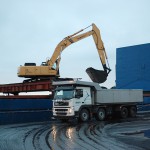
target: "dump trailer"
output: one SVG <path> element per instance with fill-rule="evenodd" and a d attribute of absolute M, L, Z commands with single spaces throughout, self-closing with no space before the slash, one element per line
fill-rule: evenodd
<path fill-rule="evenodd" d="M 53 103 L 53 117 L 57 119 L 59 119 L 63 121 L 67 121 L 72 118 L 76 118 L 80 121 L 85 122 L 94 117 L 98 120 L 101 121 L 105 120 L 108 116 L 117 115 L 118 117 L 118 114 L 121 118 L 134 117 L 135 117 L 137 112 L 137 106 L 136 108 L 137 103 L 142 102 L 143 102 L 143 91 L 139 89 L 133 90 L 135 89 L 129 89 L 131 90 L 125 89 L 124 90 L 118 89 L 102 89 L 98 83 L 92 82 L 88 82 L 76 80 L 70 80 L 68 81 L 56 81 L 52 83 L 55 87 Z"/>

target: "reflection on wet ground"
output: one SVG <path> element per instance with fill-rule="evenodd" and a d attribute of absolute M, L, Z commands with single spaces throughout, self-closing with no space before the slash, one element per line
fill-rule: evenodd
<path fill-rule="evenodd" d="M 146 115 L 146 120 L 142 115 L 142 118 L 129 119 L 125 120 L 111 120 L 103 122 L 100 122 L 93 120 L 86 123 L 79 123 L 76 121 L 71 121 L 68 123 L 62 123 L 58 121 L 39 123 L 21 124 L 0 126 L 0 150 L 127 150 L 125 149 L 132 150 L 138 150 L 145 149 L 150 146 L 150 139 L 145 137 L 150 137 L 150 120 Z"/>

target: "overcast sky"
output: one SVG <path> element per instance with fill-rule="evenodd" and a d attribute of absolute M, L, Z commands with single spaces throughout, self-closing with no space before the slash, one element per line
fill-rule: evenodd
<path fill-rule="evenodd" d="M 17 70 L 18 66 L 22 65 L 26 62 L 35 62 L 38 66 L 49 57 L 50 58 L 57 44 L 65 37 L 93 23 L 97 25 L 101 32 L 101 36 L 106 49 L 110 66 L 112 70 L 108 77 L 108 80 L 102 86 L 111 87 L 115 85 L 116 48 L 147 43 L 150 43 L 150 0 L 102 0 L 78 0 L 74 1 L 68 0 L 54 0 L 56 1 L 48 0 L 0 0 L 0 84 L 21 82 L 25 79 L 17 77 Z M 87 67 L 92 67 L 96 69 L 102 69 L 102 66 L 100 62 L 96 48 L 93 41 L 92 36 L 85 39 L 66 48 L 62 54 L 62 58 L 60 66 L 60 71 L 61 77 L 67 77 L 82 78 L 82 80 L 91 81 L 85 71 Z"/>

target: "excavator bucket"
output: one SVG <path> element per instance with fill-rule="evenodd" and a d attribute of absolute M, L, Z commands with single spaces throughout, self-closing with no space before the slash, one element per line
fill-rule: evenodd
<path fill-rule="evenodd" d="M 100 83 L 104 83 L 107 79 L 108 73 L 105 71 L 101 70 L 97 70 L 91 67 L 89 68 L 88 69 L 87 67 L 86 72 L 89 76 L 93 82 Z"/>

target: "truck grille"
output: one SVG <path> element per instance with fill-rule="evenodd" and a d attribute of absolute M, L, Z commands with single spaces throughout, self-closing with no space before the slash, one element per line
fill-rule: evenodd
<path fill-rule="evenodd" d="M 66 109 L 55 109 L 55 111 L 59 111 L 64 112 L 68 110 Z"/>
<path fill-rule="evenodd" d="M 55 109 L 57 115 L 67 115 L 67 110 L 69 109 Z"/>
<path fill-rule="evenodd" d="M 60 112 L 62 113 L 58 112 L 55 114 L 62 116 L 68 115 L 66 114 L 68 113 L 63 112 L 65 113 Z"/>

